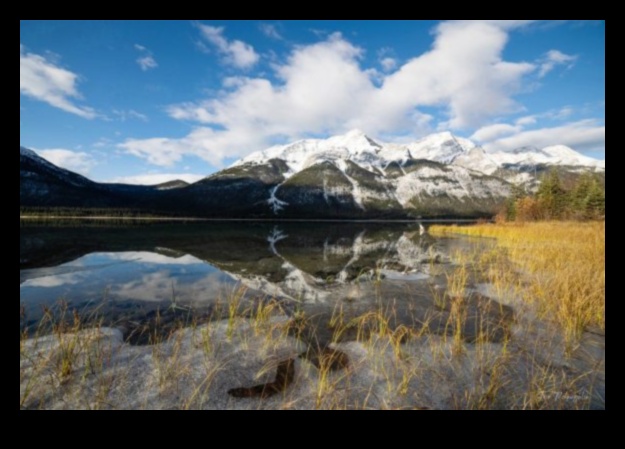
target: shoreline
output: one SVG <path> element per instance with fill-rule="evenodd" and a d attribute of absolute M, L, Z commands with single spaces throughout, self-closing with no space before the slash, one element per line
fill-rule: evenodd
<path fill-rule="evenodd" d="M 445 218 L 409 219 L 309 219 L 267 218 L 212 218 L 190 217 L 123 217 L 101 216 L 44 216 L 20 215 L 20 220 L 39 220 L 43 221 L 52 220 L 97 220 L 108 221 L 112 220 L 127 221 L 193 221 L 216 222 L 311 222 L 342 222 L 365 223 L 418 223 L 422 222 L 429 223 L 475 223 L 482 219 L 478 218 L 462 219 Z"/>

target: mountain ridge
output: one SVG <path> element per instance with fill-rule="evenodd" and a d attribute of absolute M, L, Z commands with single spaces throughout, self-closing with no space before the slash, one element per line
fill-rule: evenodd
<path fill-rule="evenodd" d="M 220 218 L 270 218 L 274 219 L 315 218 L 348 219 L 438 217 L 485 217 L 494 215 L 510 194 L 513 183 L 535 186 L 537 174 L 554 165 L 572 171 L 604 171 L 605 163 L 584 156 L 563 145 L 550 146 L 543 149 L 527 148 L 514 152 L 488 152 L 471 141 L 446 132 L 431 135 L 412 143 L 404 144 L 379 142 L 357 129 L 345 134 L 323 139 L 305 139 L 284 145 L 277 145 L 249 155 L 193 184 L 174 181 L 156 186 L 134 186 L 119 184 L 101 184 L 54 165 L 30 150 L 20 147 L 20 204 L 25 206 L 124 207 L 155 211 L 160 213 Z"/>
<path fill-rule="evenodd" d="M 467 155 L 476 149 L 480 156 L 498 167 L 485 174 L 490 174 L 506 165 L 523 165 L 534 164 L 578 166 L 605 170 L 605 162 L 585 156 L 567 146 L 559 144 L 545 147 L 541 149 L 534 147 L 523 147 L 508 151 L 488 152 L 468 139 L 456 136 L 448 131 L 428 135 L 414 142 L 404 144 L 379 142 L 358 129 L 353 129 L 345 134 L 323 139 L 304 139 L 283 145 L 276 145 L 261 151 L 254 152 L 234 162 L 230 167 L 251 163 L 263 163 L 271 159 L 283 159 L 292 171 L 296 172 L 311 165 L 312 161 L 317 161 L 340 156 L 344 159 L 350 159 L 367 169 L 378 168 L 391 162 L 404 162 L 408 159 L 425 159 L 452 165 L 458 157 Z M 473 166 L 460 165 L 481 172 L 486 164 L 477 163 Z"/>

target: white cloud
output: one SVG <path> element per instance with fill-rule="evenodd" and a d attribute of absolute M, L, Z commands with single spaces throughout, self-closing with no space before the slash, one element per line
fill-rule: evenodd
<path fill-rule="evenodd" d="M 540 68 L 538 74 L 539 77 L 543 77 L 557 66 L 560 65 L 565 65 L 567 69 L 572 67 L 577 59 L 577 55 L 568 55 L 557 50 L 549 50 L 540 61 Z"/>
<path fill-rule="evenodd" d="M 581 110 L 577 110 L 570 106 L 565 106 L 558 109 L 553 109 L 542 113 L 525 116 L 518 118 L 515 122 L 515 126 L 522 128 L 531 125 L 535 124 L 539 119 L 558 120 L 563 120 L 568 118 L 575 113 Z"/>
<path fill-rule="evenodd" d="M 141 70 L 146 71 L 157 67 L 158 65 L 154 58 L 150 55 L 146 55 L 146 56 L 139 57 L 136 61 L 139 66 L 140 66 Z"/>
<path fill-rule="evenodd" d="M 380 64 L 382 67 L 384 71 L 388 72 L 392 70 L 397 67 L 397 60 L 391 57 L 385 57 L 380 60 Z"/>
<path fill-rule="evenodd" d="M 27 287 L 51 288 L 69 285 L 73 285 L 77 284 L 80 280 L 80 273 L 67 273 L 65 274 L 44 276 L 30 279 L 26 280 L 22 286 Z"/>
<path fill-rule="evenodd" d="M 276 141 L 311 135 L 339 133 L 357 127 L 375 135 L 419 136 L 430 129 L 431 116 L 420 111 L 420 107 L 441 108 L 449 117 L 441 126 L 453 129 L 463 129 L 481 126 L 493 117 L 521 110 L 512 97 L 521 90 L 524 76 L 538 68 L 533 63 L 505 61 L 501 57 L 508 38 L 508 31 L 527 22 L 496 22 L 459 21 L 442 23 L 434 29 L 435 40 L 430 50 L 410 60 L 387 75 L 361 65 L 363 51 L 338 33 L 331 34 L 325 40 L 309 45 L 295 46 L 286 61 L 273 63 L 274 78 L 232 77 L 224 79 L 222 91 L 208 99 L 171 106 L 168 110 L 171 117 L 203 124 L 183 138 L 130 139 L 120 147 L 157 165 L 170 165 L 178 161 L 186 154 L 198 156 L 218 167 L 227 158 L 240 157 Z M 228 56 L 232 45 L 222 35 L 223 29 L 197 24 L 206 39 Z M 250 46 L 250 53 L 256 56 L 246 59 L 252 64 L 258 57 Z"/>
<path fill-rule="evenodd" d="M 158 64 L 154 58 L 152 52 L 144 46 L 139 44 L 134 44 L 135 49 L 143 54 L 137 58 L 136 61 L 142 71 L 146 71 L 158 67 Z"/>
<path fill-rule="evenodd" d="M 522 129 L 520 126 L 515 126 L 508 124 L 493 124 L 482 127 L 475 132 L 469 138 L 480 142 L 487 142 L 499 137 L 512 134 L 518 132 Z"/>
<path fill-rule="evenodd" d="M 83 152 L 77 152 L 65 149 L 43 149 L 39 150 L 35 150 L 37 154 L 54 164 L 58 166 L 84 175 L 88 175 L 90 171 L 96 164 L 96 162 L 90 154 Z"/>
<path fill-rule="evenodd" d="M 259 26 L 260 31 L 266 36 L 271 38 L 273 39 L 280 40 L 283 38 L 279 32 L 278 31 L 276 25 L 267 23 L 260 23 Z"/>
<path fill-rule="evenodd" d="M 204 175 L 185 173 L 164 173 L 162 174 L 147 174 L 130 176 L 118 177 L 112 179 L 106 182 L 140 185 L 154 185 L 176 180 L 181 180 L 190 183 L 196 182 L 205 177 Z"/>
<path fill-rule="evenodd" d="M 575 111 L 572 107 L 568 106 L 566 106 L 554 111 L 550 111 L 544 115 L 547 117 L 553 119 L 563 120 L 571 116 Z"/>
<path fill-rule="evenodd" d="M 149 121 L 146 115 L 136 111 L 132 109 L 126 110 L 121 110 L 113 109 L 112 112 L 120 121 L 124 122 L 128 120 L 133 119 L 139 120 L 145 122 Z"/>
<path fill-rule="evenodd" d="M 214 46 L 223 57 L 224 63 L 243 69 L 249 68 L 256 64 L 260 58 L 252 46 L 239 40 L 228 41 L 223 35 L 224 28 L 211 26 L 198 23 L 196 25 L 200 31 L 201 35 L 206 41 Z"/>
<path fill-rule="evenodd" d="M 522 127 L 523 126 L 531 125 L 536 123 L 537 119 L 535 115 L 528 115 L 530 116 L 525 116 L 520 118 L 515 121 L 515 124 Z"/>
<path fill-rule="evenodd" d="M 502 60 L 501 55 L 508 38 L 506 31 L 498 26 L 484 22 L 445 22 L 437 27 L 436 39 L 432 50 L 410 61 L 388 77 L 384 85 L 385 100 L 404 104 L 406 108 L 420 105 L 427 106 L 447 106 L 450 120 L 442 125 L 448 128 L 463 128 L 479 126 L 489 117 L 518 110 L 518 106 L 511 97 L 520 90 L 522 77 L 535 69 L 535 65 L 524 62 L 510 62 Z M 506 26 L 513 26 L 506 22 Z"/>
<path fill-rule="evenodd" d="M 52 106 L 87 119 L 93 119 L 97 115 L 93 109 L 89 107 L 76 105 L 74 101 L 83 98 L 77 88 L 78 75 L 49 61 L 43 56 L 27 52 L 24 47 L 20 44 L 20 93 L 47 103 Z"/>
<path fill-rule="evenodd" d="M 489 151 L 506 151 L 525 146 L 534 146 L 540 148 L 555 144 L 561 144 L 566 145 L 578 151 L 605 151 L 605 125 L 594 119 L 586 119 L 565 124 L 561 126 L 521 131 L 513 135 L 489 142 L 484 144 L 484 148 Z"/>

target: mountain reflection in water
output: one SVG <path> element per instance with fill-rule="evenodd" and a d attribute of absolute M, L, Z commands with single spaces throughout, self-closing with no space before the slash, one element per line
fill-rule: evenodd
<path fill-rule="evenodd" d="M 304 223 L 218 222 L 185 224 L 149 224 L 137 226 L 107 227 L 22 225 L 20 229 L 20 301 L 23 309 L 22 326 L 33 328 L 41 318 L 44 307 L 52 307 L 60 299 L 84 316 L 97 316 L 105 325 L 118 326 L 128 332 L 150 324 L 157 316 L 161 325 L 192 319 L 210 319 L 219 305 L 226 303 L 237 292 L 242 292 L 241 311 L 249 301 L 278 300 L 285 312 L 291 314 L 296 310 L 306 318 L 304 338 L 311 340 L 310 333 L 325 348 L 333 337 L 327 323 L 339 307 L 346 318 L 382 308 L 395 311 L 396 325 L 423 326 L 444 326 L 448 311 L 438 309 L 433 296 L 444 290 L 446 272 L 450 266 L 450 254 L 461 247 L 487 244 L 465 239 L 434 238 L 416 223 Z M 475 299 L 475 309 L 485 309 L 480 304 L 488 299 Z M 467 330 L 467 338 L 477 331 Z M 137 339 L 136 343 L 147 343 L 146 339 Z"/>

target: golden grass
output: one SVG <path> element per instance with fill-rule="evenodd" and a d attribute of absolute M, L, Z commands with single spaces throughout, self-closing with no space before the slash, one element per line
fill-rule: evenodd
<path fill-rule="evenodd" d="M 535 305 L 540 315 L 545 316 L 557 323 L 565 333 L 565 339 L 569 344 L 578 339 L 584 330 L 591 326 L 605 329 L 605 222 L 536 222 L 530 223 L 480 224 L 472 226 L 433 226 L 429 232 L 440 235 L 453 233 L 481 237 L 491 237 L 496 239 L 496 247 L 490 252 L 482 253 L 473 260 L 477 268 L 484 273 L 497 289 L 514 291 L 527 302 Z"/>
<path fill-rule="evenodd" d="M 131 347 L 113 338 L 113 331 L 99 328 L 85 330 L 78 316 L 63 308 L 59 321 L 48 312 L 42 322 L 52 329 L 50 336 L 43 325 L 31 337 L 24 331 L 20 336 L 20 408 L 159 408 L 163 406 L 187 409 L 211 407 L 238 408 L 376 409 L 433 408 L 484 409 L 501 408 L 534 409 L 584 408 L 599 407 L 604 399 L 604 355 L 569 373 L 561 368 L 566 362 L 559 354 L 580 358 L 574 351 L 585 328 L 605 326 L 605 223 L 546 222 L 542 223 L 483 224 L 468 227 L 434 226 L 429 232 L 440 235 L 453 233 L 494 238 L 492 247 L 478 244 L 475 251 L 466 250 L 451 256 L 455 265 L 445 270 L 446 289 L 433 291 L 433 313 L 449 311 L 443 332 L 432 332 L 427 321 L 414 328 L 395 324 L 397 313 L 392 298 L 379 297 L 379 308 L 352 315 L 347 312 L 353 303 L 337 303 L 327 325 L 334 335 L 331 351 L 340 351 L 350 358 L 347 368 L 332 371 L 330 361 L 321 358 L 317 366 L 298 355 L 319 347 L 298 327 L 308 319 L 302 312 L 288 318 L 275 300 L 247 301 L 245 286 L 227 292 L 220 320 L 202 325 L 194 324 L 178 327 L 165 336 L 155 332 L 151 347 Z M 490 283 L 500 298 L 512 295 L 536 314 L 535 321 L 554 323 L 539 332 L 533 326 L 534 315 L 519 313 L 514 332 L 506 332 L 500 342 L 487 341 L 488 327 L 479 332 L 474 343 L 466 343 L 462 330 L 472 318 L 468 296 L 473 282 L 481 277 Z M 227 398 L 224 387 L 252 385 L 272 375 L 277 363 L 287 358 L 296 360 L 296 374 L 293 385 L 267 402 Z M 239 377 L 240 372 L 255 373 L 255 378 Z M 378 279 L 362 287 L 375 289 Z M 437 328 L 435 313 L 431 318 L 433 330 Z"/>

